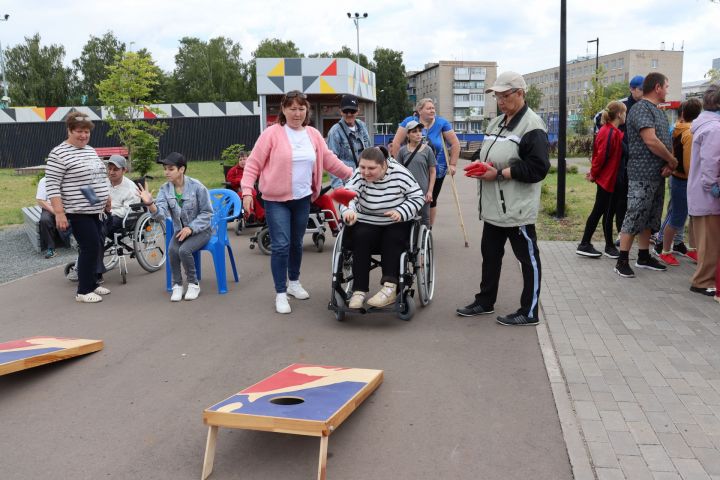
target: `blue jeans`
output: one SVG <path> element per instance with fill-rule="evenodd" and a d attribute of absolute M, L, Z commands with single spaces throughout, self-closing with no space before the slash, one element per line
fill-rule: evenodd
<path fill-rule="evenodd" d="M 660 230 L 657 235 L 659 241 L 662 242 L 664 229 L 667 224 L 676 229 L 676 231 L 673 242 L 676 245 L 684 241 L 684 229 L 688 215 L 687 192 L 687 180 L 679 179 L 675 177 L 670 177 L 670 199 L 665 219 L 662 224 Z"/>
<path fill-rule="evenodd" d="M 301 199 L 279 202 L 265 200 L 266 218 L 270 236 L 272 249 L 271 258 L 271 270 L 276 292 L 281 293 L 286 292 L 288 279 L 292 281 L 299 280 L 303 249 L 303 240 L 307 225 L 311 204 L 310 195 Z"/>

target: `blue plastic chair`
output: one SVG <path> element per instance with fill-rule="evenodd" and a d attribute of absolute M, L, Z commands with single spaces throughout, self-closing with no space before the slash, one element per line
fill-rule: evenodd
<path fill-rule="evenodd" d="M 212 236 L 206 245 L 193 254 L 198 280 L 201 280 L 201 251 L 206 250 L 212 254 L 219 294 L 227 294 L 227 283 L 225 253 L 226 248 L 229 256 L 235 282 L 239 282 L 236 266 L 227 231 L 227 222 L 237 218 L 242 209 L 240 198 L 235 191 L 224 189 L 213 189 L 209 191 L 213 208 L 212 229 Z M 169 260 L 166 260 L 166 287 L 168 292 L 172 291 L 172 274 Z M 174 232 L 172 219 L 166 219 L 166 250 Z"/>

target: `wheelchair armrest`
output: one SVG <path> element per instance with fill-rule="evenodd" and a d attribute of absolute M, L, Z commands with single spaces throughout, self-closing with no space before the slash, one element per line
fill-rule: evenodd
<path fill-rule="evenodd" d="M 321 189 L 318 195 L 318 197 L 325 195 L 328 191 L 332 189 L 332 187 L 331 185 L 327 185 Z"/>
<path fill-rule="evenodd" d="M 129 205 L 130 210 L 135 212 L 144 211 L 147 209 L 146 205 L 145 205 L 142 203 L 134 203 Z"/>
<path fill-rule="evenodd" d="M 232 185 L 231 182 L 223 181 L 222 184 L 226 189 L 232 189 L 231 186 Z"/>

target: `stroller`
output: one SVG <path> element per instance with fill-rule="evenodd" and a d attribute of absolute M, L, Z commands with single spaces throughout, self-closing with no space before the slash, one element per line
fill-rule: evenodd
<path fill-rule="evenodd" d="M 327 230 L 330 229 L 333 236 L 336 236 L 339 231 L 339 218 L 334 205 L 327 193 L 332 187 L 329 185 L 322 188 L 318 196 L 311 206 L 306 231 L 306 235 L 311 235 L 313 243 L 318 252 L 323 252 Z M 263 225 L 250 239 L 250 249 L 254 249 L 256 245 L 259 247 L 260 251 L 266 255 L 270 255 L 272 250 L 269 229 L 268 225 Z"/>

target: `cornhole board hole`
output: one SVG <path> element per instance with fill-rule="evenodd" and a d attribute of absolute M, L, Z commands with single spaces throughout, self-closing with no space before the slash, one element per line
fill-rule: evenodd
<path fill-rule="evenodd" d="M 292 364 L 271 376 L 204 410 L 203 421 L 209 427 L 202 476 L 204 480 L 212 473 L 218 428 L 222 427 L 255 430 L 320 437 L 318 480 L 324 480 L 326 476 L 328 437 L 383 381 L 383 370 L 377 370 L 302 364 Z"/>
<path fill-rule="evenodd" d="M 0 343 L 0 375 L 3 375 L 54 362 L 98 351 L 102 349 L 104 345 L 102 340 L 50 337 L 33 337 Z"/>

